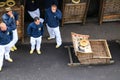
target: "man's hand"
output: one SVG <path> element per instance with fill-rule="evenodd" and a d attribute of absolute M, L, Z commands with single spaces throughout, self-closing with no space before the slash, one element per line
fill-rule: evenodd
<path fill-rule="evenodd" d="M 7 14 L 12 18 L 14 18 L 14 16 L 12 12 L 13 11 L 9 11 Z"/>
<path fill-rule="evenodd" d="M 16 23 L 17 27 L 19 25 L 19 21 L 17 19 Z"/>
<path fill-rule="evenodd" d="M 14 18 L 13 14 L 10 14 L 10 17 L 13 18 Z"/>

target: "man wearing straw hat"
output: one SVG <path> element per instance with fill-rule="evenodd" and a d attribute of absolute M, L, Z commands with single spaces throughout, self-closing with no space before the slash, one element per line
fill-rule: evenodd
<path fill-rule="evenodd" d="M 11 46 L 11 51 L 17 50 L 16 46 L 14 45 L 17 43 L 18 39 L 17 27 L 19 24 L 18 17 L 18 13 L 14 11 L 12 11 L 11 7 L 7 7 L 6 9 L 5 7 L 6 12 L 4 15 L 3 13 L 2 20 L 7 26 L 9 28 L 13 31 L 13 38 L 10 44 Z"/>
<path fill-rule="evenodd" d="M 9 56 L 10 50 L 10 45 L 9 45 L 12 39 L 12 35 L 13 37 L 12 32 L 8 27 L 7 27 L 5 23 L 0 23 L 0 72 L 2 69 L 4 57 L 5 55 L 5 59 L 9 62 L 13 62 L 12 58 L 10 58 L 10 54 Z"/>

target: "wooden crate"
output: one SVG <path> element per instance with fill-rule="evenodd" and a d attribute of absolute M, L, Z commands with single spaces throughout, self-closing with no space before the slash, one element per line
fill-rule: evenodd
<path fill-rule="evenodd" d="M 19 15 L 19 19 L 20 25 L 17 27 L 19 40 L 22 40 L 20 41 L 24 42 L 24 7 L 22 6 L 16 6 L 12 7 L 12 10 L 17 12 Z M 1 7 L 3 8 L 0 8 L 0 17 L 5 13 L 5 7 Z M 1 18 L 0 19 L 0 21 L 2 21 Z"/>
<path fill-rule="evenodd" d="M 74 4 L 68 1 L 64 2 L 66 1 L 63 1 L 63 12 L 62 25 L 63 27 L 63 24 L 74 23 L 81 23 L 85 24 L 86 17 L 88 9 L 89 4 L 89 0 L 85 1 L 87 2 L 83 1 L 77 4 Z"/>
<path fill-rule="evenodd" d="M 96 40 L 89 40 L 90 44 L 92 50 L 90 52 L 84 53 L 86 52 L 82 52 L 77 48 L 79 47 L 78 42 L 77 40 L 79 40 L 77 39 L 81 37 L 81 34 L 72 33 L 72 38 L 74 50 L 75 54 L 80 62 L 80 64 L 106 64 L 110 63 L 110 59 L 112 58 L 110 51 L 108 47 L 107 41 L 103 39 L 103 40 L 98 39 Z M 82 35 L 82 37 L 84 36 L 88 36 L 86 35 Z"/>
<path fill-rule="evenodd" d="M 86 8 L 86 3 L 81 3 L 79 4 L 65 4 L 64 18 L 64 23 L 79 23 L 83 22 L 84 13 Z"/>
<path fill-rule="evenodd" d="M 68 46 L 66 45 L 66 46 L 64 46 L 67 50 L 68 51 L 68 55 L 69 55 L 69 62 L 68 62 L 68 66 L 70 66 L 70 67 L 74 67 L 74 66 L 83 66 L 84 65 L 84 66 L 89 66 L 89 65 L 92 65 L 93 66 L 94 65 L 95 66 L 95 65 L 109 65 L 109 64 L 113 64 L 115 61 L 111 59 L 111 60 L 109 61 L 109 58 L 108 61 L 107 61 L 108 63 L 103 63 L 103 62 L 106 62 L 106 59 L 101 59 L 101 60 L 97 58 L 96 59 L 90 59 L 85 62 L 85 61 L 82 63 L 78 59 L 78 57 L 75 55 L 74 47 L 72 46 L 72 44 L 69 44 Z M 94 62 L 95 60 L 97 63 Z M 91 62 L 94 62 L 94 63 L 91 63 Z M 99 62 L 99 63 L 98 63 Z"/>
<path fill-rule="evenodd" d="M 101 0 L 100 9 L 100 17 L 99 15 L 100 19 L 99 17 L 99 23 L 102 24 L 102 22 L 115 21 L 120 21 L 120 0 Z"/>
<path fill-rule="evenodd" d="M 89 59 L 83 60 L 79 59 L 81 64 L 105 64 L 110 63 L 110 59 L 112 59 L 112 57 L 110 51 L 108 47 L 107 41 L 105 40 L 101 40 L 97 39 L 99 40 L 90 40 L 91 45 L 93 53 L 91 54 L 93 54 L 91 59 L 91 56 Z"/>

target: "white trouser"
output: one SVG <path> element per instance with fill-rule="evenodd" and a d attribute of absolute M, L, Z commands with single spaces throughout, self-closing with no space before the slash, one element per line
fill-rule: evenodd
<path fill-rule="evenodd" d="M 4 66 L 3 65 L 4 55 L 6 60 L 10 59 L 10 54 L 9 56 L 10 50 L 11 46 L 10 48 L 9 44 L 5 45 L 0 45 L 0 67 Z"/>
<path fill-rule="evenodd" d="M 36 17 L 40 17 L 40 11 L 38 7 L 36 10 L 32 11 L 28 11 L 28 12 L 33 19 Z M 44 21 L 44 19 L 40 18 L 41 23 L 45 22 Z"/>
<path fill-rule="evenodd" d="M 14 44 L 16 44 L 18 40 L 18 36 L 17 29 L 16 29 L 12 31 L 13 33 L 13 38 L 9 45 L 12 47 L 16 45 Z"/>
<path fill-rule="evenodd" d="M 40 11 L 38 7 L 36 10 L 32 11 L 28 11 L 28 12 L 33 19 L 36 17 L 40 17 Z"/>
<path fill-rule="evenodd" d="M 62 41 L 60 31 L 59 26 L 55 28 L 50 28 L 47 24 L 47 28 L 50 38 L 56 38 L 57 45 L 61 45 L 62 43 Z"/>
<path fill-rule="evenodd" d="M 36 45 L 36 50 L 40 50 L 41 46 L 42 36 L 41 36 L 37 38 L 31 37 L 30 37 L 31 49 L 32 50 L 34 50 Z"/>

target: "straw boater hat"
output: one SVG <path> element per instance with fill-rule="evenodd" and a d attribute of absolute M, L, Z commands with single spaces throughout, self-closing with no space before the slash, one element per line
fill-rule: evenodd
<path fill-rule="evenodd" d="M 80 3 L 80 0 L 72 0 L 72 2 L 76 4 Z"/>
<path fill-rule="evenodd" d="M 80 41 L 80 45 L 84 47 L 88 45 L 89 43 L 89 41 L 85 39 L 81 40 Z"/>
<path fill-rule="evenodd" d="M 15 5 L 16 4 L 14 0 L 7 0 L 6 3 L 7 6 L 11 7 Z"/>
<path fill-rule="evenodd" d="M 0 2 L 0 7 L 4 7 L 5 6 L 5 2 Z"/>
<path fill-rule="evenodd" d="M 8 7 L 4 9 L 7 11 L 12 11 L 11 7 Z"/>

